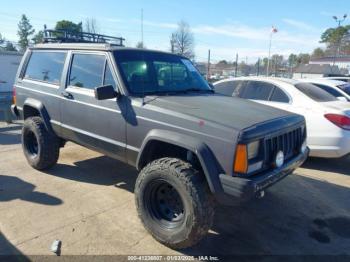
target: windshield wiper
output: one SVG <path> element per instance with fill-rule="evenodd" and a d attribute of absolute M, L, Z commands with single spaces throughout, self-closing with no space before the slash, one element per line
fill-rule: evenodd
<path fill-rule="evenodd" d="M 189 88 L 189 89 L 182 90 L 180 91 L 187 92 L 204 92 L 209 93 L 207 92 L 214 93 L 214 90 L 208 89 L 193 88 Z"/>
<path fill-rule="evenodd" d="M 181 94 L 192 92 L 197 92 L 214 93 L 214 90 L 212 90 L 208 89 L 208 90 L 197 88 L 188 88 L 190 89 L 176 90 L 156 91 L 150 91 L 143 93 L 137 93 L 140 95 L 150 96 L 148 95 L 164 96 L 180 94 L 183 93 Z"/>

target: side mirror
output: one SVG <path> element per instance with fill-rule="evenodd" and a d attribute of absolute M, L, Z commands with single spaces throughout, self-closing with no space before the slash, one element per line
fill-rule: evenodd
<path fill-rule="evenodd" d="M 104 100 L 114 98 L 118 96 L 118 92 L 115 91 L 112 85 L 104 85 L 106 86 L 102 86 L 95 88 L 94 92 L 96 100 Z"/>

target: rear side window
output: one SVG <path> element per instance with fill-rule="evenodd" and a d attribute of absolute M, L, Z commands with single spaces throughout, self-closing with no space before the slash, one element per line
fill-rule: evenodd
<path fill-rule="evenodd" d="M 86 54 L 74 54 L 72 62 L 70 75 L 69 80 L 69 85 L 83 88 L 94 89 L 98 87 L 103 85 L 104 68 L 106 59 L 104 55 Z"/>
<path fill-rule="evenodd" d="M 226 82 L 222 82 L 215 85 L 215 92 L 221 94 L 229 96 L 232 96 L 235 91 L 239 85 L 240 86 L 242 83 L 242 81 L 224 81 Z"/>
<path fill-rule="evenodd" d="M 30 57 L 24 76 L 24 78 L 29 79 L 35 80 L 42 81 L 54 84 L 59 84 L 60 82 L 64 64 L 66 55 L 66 53 L 62 52 L 44 52 L 40 51 L 40 52 L 33 51 Z"/>
<path fill-rule="evenodd" d="M 312 84 L 306 83 L 300 83 L 295 85 L 295 87 L 300 91 L 313 100 L 319 102 L 323 102 L 336 101 L 337 99 L 336 97 L 330 94 L 316 86 Z"/>
<path fill-rule="evenodd" d="M 240 97 L 242 98 L 256 100 L 269 100 L 272 90 L 273 92 L 274 87 L 273 85 L 268 83 L 255 81 L 249 81 L 247 85 L 245 87 Z"/>
<path fill-rule="evenodd" d="M 315 84 L 312 84 L 320 88 L 330 94 L 336 97 L 341 97 L 343 96 L 340 92 L 333 88 L 325 85 L 313 83 Z"/>
<path fill-rule="evenodd" d="M 289 103 L 289 98 L 280 88 L 276 87 L 275 88 L 270 99 L 270 101 L 277 102 L 285 103 Z"/>
<path fill-rule="evenodd" d="M 339 88 L 349 95 L 350 95 L 350 84 L 345 84 L 343 85 L 339 85 L 338 88 Z"/>

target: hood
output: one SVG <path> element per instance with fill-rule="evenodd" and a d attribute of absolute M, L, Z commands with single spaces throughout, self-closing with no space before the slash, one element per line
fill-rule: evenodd
<path fill-rule="evenodd" d="M 166 96 L 155 97 L 145 102 L 148 104 L 159 107 L 164 109 L 173 111 L 197 118 L 204 121 L 209 122 L 238 130 L 248 128 L 260 123 L 292 115 L 292 113 L 261 104 L 238 98 L 219 95 L 220 94 L 192 94 L 194 95 L 186 94 L 188 95 Z"/>

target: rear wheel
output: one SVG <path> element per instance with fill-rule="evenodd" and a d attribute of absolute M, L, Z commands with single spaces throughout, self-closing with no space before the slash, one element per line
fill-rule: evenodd
<path fill-rule="evenodd" d="M 22 130 L 22 147 L 26 158 L 29 164 L 34 168 L 40 170 L 48 169 L 49 168 L 56 164 L 59 156 L 59 138 L 54 134 L 48 131 L 45 126 L 43 120 L 39 117 L 30 117 L 25 120 Z"/>
<path fill-rule="evenodd" d="M 180 249 L 192 246 L 201 240 L 206 235 L 212 224 L 214 215 L 213 199 L 206 182 L 202 174 L 193 168 L 190 164 L 178 159 L 170 158 L 164 158 L 155 161 L 146 166 L 141 172 L 136 182 L 135 191 L 136 204 L 139 216 L 146 229 L 150 232 L 155 239 L 168 246 L 175 249 Z"/>

